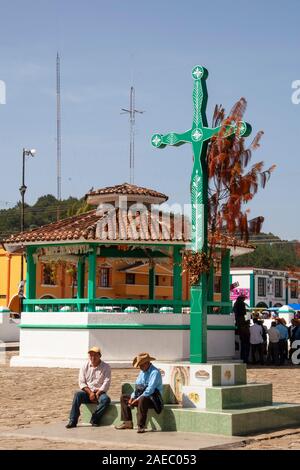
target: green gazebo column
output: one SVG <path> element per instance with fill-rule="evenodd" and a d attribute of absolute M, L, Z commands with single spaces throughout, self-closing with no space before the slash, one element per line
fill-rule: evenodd
<path fill-rule="evenodd" d="M 179 246 L 174 246 L 173 251 L 173 300 L 176 301 L 182 301 L 182 264 L 181 247 Z M 174 312 L 177 313 L 181 313 L 181 306 L 179 305 L 175 305 L 174 308 Z"/>
<path fill-rule="evenodd" d="M 80 257 L 78 262 L 77 269 L 77 297 L 78 299 L 82 299 L 84 298 L 84 294 L 85 274 L 85 265 L 84 258 Z M 82 306 L 81 304 L 77 304 L 78 311 L 82 311 Z"/>
<path fill-rule="evenodd" d="M 153 261 L 150 261 L 149 264 L 149 275 L 148 273 L 149 279 L 149 292 L 148 294 L 149 300 L 153 301 L 155 298 L 155 266 Z M 150 305 L 149 308 L 149 312 L 152 313 L 153 311 L 153 305 Z"/>
<path fill-rule="evenodd" d="M 207 299 L 210 303 L 211 302 L 214 300 L 214 268 L 213 263 L 210 268 L 209 276 L 208 280 L 208 284 L 207 289 L 208 289 L 207 294 Z"/>
<path fill-rule="evenodd" d="M 88 297 L 88 311 L 94 311 L 95 306 L 96 288 L 96 275 L 97 253 L 97 247 L 93 246 L 88 256 L 88 293 L 87 291 Z"/>
<path fill-rule="evenodd" d="M 26 260 L 27 264 L 26 287 L 26 297 L 28 300 L 31 299 L 35 299 L 36 297 L 36 265 L 34 261 L 33 255 L 35 251 L 35 247 L 27 247 L 26 252 L 27 255 Z M 27 305 L 26 307 L 26 311 L 29 312 L 34 311 L 34 309 L 32 305 Z"/>
<path fill-rule="evenodd" d="M 225 249 L 227 250 L 222 252 L 221 263 L 221 301 L 224 302 L 229 302 L 230 300 L 230 249 Z M 225 313 L 230 313 L 230 307 L 223 307 L 222 310 Z"/>

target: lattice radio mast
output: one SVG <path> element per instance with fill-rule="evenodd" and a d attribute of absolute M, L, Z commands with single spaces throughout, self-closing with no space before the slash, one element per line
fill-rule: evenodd
<path fill-rule="evenodd" d="M 57 170 L 57 198 L 60 202 L 61 198 L 61 107 L 60 84 L 60 57 L 57 52 L 56 65 L 56 93 L 57 115 Z"/>
<path fill-rule="evenodd" d="M 130 159 L 129 163 L 130 169 L 130 183 L 133 184 L 134 182 L 134 173 L 135 157 L 134 153 L 135 147 L 135 113 L 143 114 L 144 111 L 140 111 L 136 109 L 135 108 L 135 91 L 133 86 L 131 86 L 130 93 L 130 107 L 131 108 L 127 109 L 122 108 L 123 113 L 120 114 L 124 114 L 127 113 L 129 114 L 130 124 Z"/>

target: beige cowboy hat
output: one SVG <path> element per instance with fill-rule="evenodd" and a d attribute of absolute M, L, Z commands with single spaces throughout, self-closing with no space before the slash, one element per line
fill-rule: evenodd
<path fill-rule="evenodd" d="M 150 356 L 149 353 L 144 352 L 139 354 L 133 359 L 133 364 L 132 362 L 133 367 L 137 368 L 141 365 L 147 362 L 150 362 L 151 360 L 155 360 L 155 358 Z"/>

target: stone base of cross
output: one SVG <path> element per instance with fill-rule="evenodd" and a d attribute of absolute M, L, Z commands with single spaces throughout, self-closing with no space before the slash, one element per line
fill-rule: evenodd
<path fill-rule="evenodd" d="M 192 128 L 183 133 L 153 134 L 151 141 L 152 145 L 157 148 L 163 148 L 168 145 L 177 146 L 187 143 L 192 144 L 194 159 L 191 181 L 192 229 L 192 240 L 191 249 L 195 252 L 207 252 L 207 225 L 208 185 L 207 162 L 206 156 L 208 141 L 222 130 L 224 139 L 233 134 L 244 136 L 251 134 L 251 126 L 243 121 L 230 125 L 213 128 L 208 127 L 206 115 L 207 94 L 206 83 L 208 72 L 204 67 L 196 65 L 192 70 L 192 76 L 194 81 L 193 98 L 193 119 Z M 194 363 L 203 363 L 207 361 L 207 275 L 202 273 L 198 284 L 191 287 L 190 295 L 191 303 L 190 348 L 190 361 Z"/>

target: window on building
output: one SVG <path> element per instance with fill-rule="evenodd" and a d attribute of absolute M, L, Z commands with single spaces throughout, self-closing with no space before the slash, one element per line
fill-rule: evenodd
<path fill-rule="evenodd" d="M 130 284 L 131 285 L 135 284 L 135 274 L 133 273 L 126 273 L 126 284 Z"/>
<path fill-rule="evenodd" d="M 42 284 L 45 285 L 56 285 L 56 267 L 50 264 L 44 264 L 42 267 Z"/>
<path fill-rule="evenodd" d="M 282 289 L 283 287 L 282 279 L 275 278 L 275 297 L 280 297 L 280 299 L 283 295 Z"/>
<path fill-rule="evenodd" d="M 155 275 L 155 285 L 158 286 L 160 285 L 160 276 L 159 275 Z"/>
<path fill-rule="evenodd" d="M 258 277 L 258 296 L 261 297 L 265 297 L 266 295 L 266 278 L 262 277 Z"/>
<path fill-rule="evenodd" d="M 298 281 L 296 280 L 291 280 L 290 283 L 290 297 L 293 299 L 297 299 L 298 297 Z"/>
<path fill-rule="evenodd" d="M 110 287 L 110 268 L 106 267 L 101 267 L 99 271 L 99 284 L 98 282 L 99 287 L 101 287 L 105 288 Z"/>

